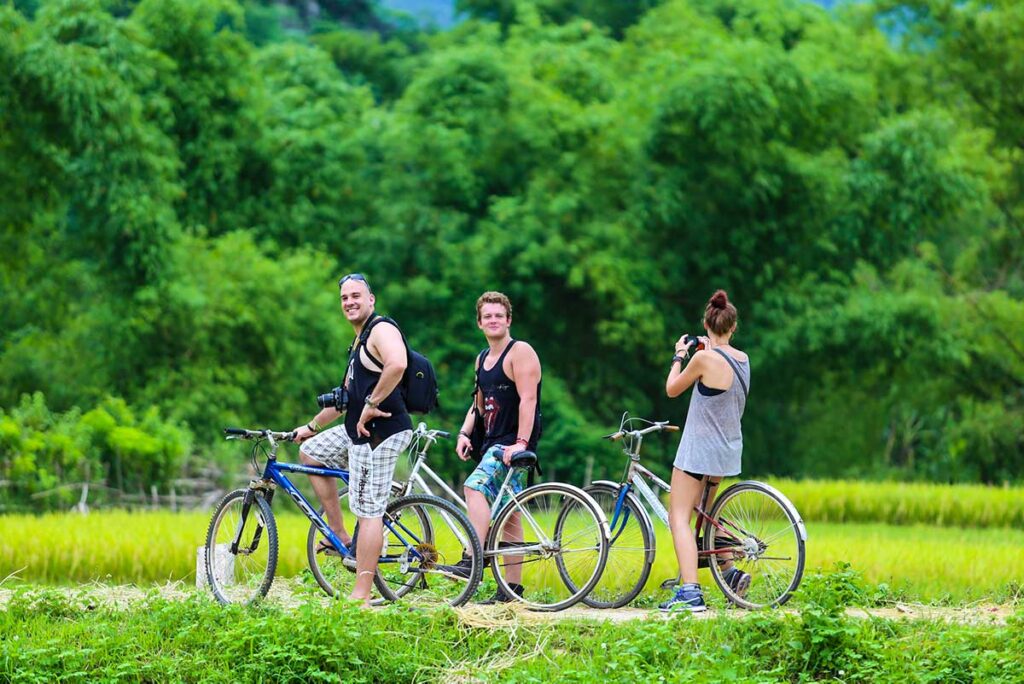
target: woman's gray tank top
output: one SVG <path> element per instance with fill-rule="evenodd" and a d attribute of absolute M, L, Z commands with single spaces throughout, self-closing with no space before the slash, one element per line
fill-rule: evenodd
<path fill-rule="evenodd" d="M 674 463 L 675 468 L 693 473 L 717 476 L 730 476 L 738 474 L 741 468 L 742 442 L 741 419 L 745 408 L 746 396 L 743 385 L 749 388 L 750 374 L 749 361 L 741 362 L 729 357 L 734 373 L 732 384 L 725 392 L 711 396 L 703 395 L 694 387 L 683 432 Z"/>

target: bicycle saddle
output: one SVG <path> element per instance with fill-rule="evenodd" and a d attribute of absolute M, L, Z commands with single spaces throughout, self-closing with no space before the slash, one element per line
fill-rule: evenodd
<path fill-rule="evenodd" d="M 510 460 L 510 467 L 519 468 L 527 468 L 534 467 L 537 462 L 537 454 L 532 451 L 525 450 L 513 454 Z"/>

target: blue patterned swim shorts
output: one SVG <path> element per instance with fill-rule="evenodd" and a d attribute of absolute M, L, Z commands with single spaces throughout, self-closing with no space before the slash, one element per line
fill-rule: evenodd
<path fill-rule="evenodd" d="M 510 470 L 502 461 L 505 447 L 501 445 L 495 445 L 487 451 L 474 471 L 469 475 L 464 484 L 465 487 L 478 491 L 484 494 L 489 504 L 493 504 Z M 509 486 L 505 491 L 497 510 L 501 510 L 506 504 L 510 498 L 510 491 L 517 494 L 525 488 L 527 480 L 527 469 L 518 468 L 509 481 Z"/>

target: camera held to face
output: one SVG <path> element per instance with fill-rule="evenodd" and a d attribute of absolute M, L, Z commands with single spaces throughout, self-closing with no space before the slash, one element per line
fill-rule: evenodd
<path fill-rule="evenodd" d="M 348 391 L 342 386 L 333 388 L 330 392 L 317 396 L 317 403 L 322 408 L 333 407 L 342 413 L 346 410 L 348 402 Z"/>
<path fill-rule="evenodd" d="M 704 349 L 705 346 L 702 340 L 696 336 L 687 334 L 686 339 L 686 348 L 688 353 L 692 353 Z"/>

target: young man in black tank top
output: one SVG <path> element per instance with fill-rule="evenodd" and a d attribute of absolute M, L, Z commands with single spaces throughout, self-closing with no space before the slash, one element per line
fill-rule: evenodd
<path fill-rule="evenodd" d="M 477 324 L 487 339 L 488 347 L 478 356 L 476 368 L 478 387 L 459 434 L 456 451 L 463 461 L 471 457 L 470 437 L 477 420 L 482 420 L 485 428 L 480 463 L 465 482 L 464 491 L 471 521 L 481 540 L 486 539 L 491 520 L 491 507 L 508 472 L 508 464 L 515 453 L 526 450 L 536 451 L 540 430 L 541 363 L 531 344 L 511 338 L 511 303 L 503 293 L 486 291 L 477 301 Z M 522 491 L 526 483 L 526 473 L 520 470 L 509 483 L 514 492 Z M 522 569 L 509 567 L 508 578 L 514 590 L 522 591 L 519 583 Z M 506 541 L 514 541 L 519 524 L 513 519 Z M 499 593 L 490 602 L 513 600 Z M 469 562 L 465 560 L 460 565 L 468 566 Z"/>
<path fill-rule="evenodd" d="M 356 548 L 357 576 L 350 598 L 361 602 L 368 607 L 373 578 L 382 546 L 383 534 L 382 517 L 387 505 L 393 473 L 398 456 L 411 442 L 412 426 L 399 386 L 408 362 L 406 346 L 400 330 L 392 323 L 375 319 L 375 298 L 366 279 L 360 274 L 349 274 L 339 281 L 342 311 L 355 331 L 355 340 L 351 349 L 344 384 L 350 397 L 344 424 L 326 430 L 322 429 L 341 416 L 342 412 L 333 407 L 324 408 L 307 424 L 296 428 L 295 442 L 301 443 L 300 458 L 303 464 L 350 470 L 349 506 L 359 520 L 360 532 Z M 352 538 L 345 528 L 340 506 L 336 479 L 310 475 L 312 486 L 325 511 L 329 526 L 347 545 Z M 338 553 L 327 543 L 322 541 L 317 553 Z M 361 332 L 370 324 L 370 331 L 364 346 L 359 343 Z"/>

